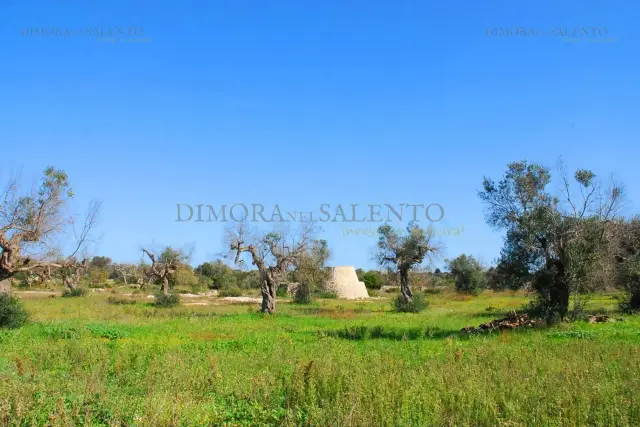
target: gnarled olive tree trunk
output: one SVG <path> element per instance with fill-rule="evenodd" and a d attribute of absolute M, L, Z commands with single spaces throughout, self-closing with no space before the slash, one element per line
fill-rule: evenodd
<path fill-rule="evenodd" d="M 276 307 L 276 288 L 272 281 L 265 275 L 265 279 L 261 279 L 261 286 L 262 302 L 261 311 L 266 314 L 271 314 L 275 313 Z"/>
<path fill-rule="evenodd" d="M 400 287 L 403 300 L 407 303 L 411 303 L 412 301 L 413 294 L 409 285 L 409 271 L 405 269 L 400 269 L 399 273 L 400 275 Z"/>

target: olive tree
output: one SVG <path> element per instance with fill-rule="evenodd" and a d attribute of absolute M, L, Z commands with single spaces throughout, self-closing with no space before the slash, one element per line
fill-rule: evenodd
<path fill-rule="evenodd" d="M 66 172 L 49 166 L 44 171 L 40 187 L 35 191 L 20 193 L 17 176 L 11 177 L 0 197 L 0 292 L 10 292 L 10 279 L 20 272 L 28 272 L 44 279 L 52 277 L 53 272 L 57 270 L 67 288 L 74 289 L 79 285 L 80 279 L 87 267 L 87 245 L 90 241 L 90 233 L 96 224 L 101 206 L 101 202 L 92 202 L 80 230 L 76 229 L 76 218 L 66 213 L 64 208 L 73 195 Z M 52 249 L 55 238 L 63 238 L 65 232 L 72 232 L 74 241 L 73 248 L 68 256 L 62 256 L 62 249 Z"/>
<path fill-rule="evenodd" d="M 400 280 L 401 298 L 405 304 L 411 304 L 413 296 L 409 281 L 409 274 L 412 269 L 420 265 L 424 262 L 427 255 L 435 255 L 439 249 L 435 243 L 433 230 L 430 226 L 425 229 L 421 228 L 416 222 L 411 222 L 406 228 L 406 234 L 398 231 L 387 224 L 380 226 L 378 230 L 379 238 L 376 259 L 381 266 L 393 269 L 398 275 Z"/>
<path fill-rule="evenodd" d="M 276 294 L 278 286 L 285 282 L 288 274 L 300 261 L 312 246 L 314 241 L 313 237 L 318 229 L 309 221 L 300 223 L 297 229 L 276 228 L 272 231 L 265 234 L 258 231 L 249 229 L 246 221 L 236 223 L 236 225 L 227 229 L 226 243 L 237 265 L 246 265 L 243 256 L 249 255 L 252 265 L 256 267 L 260 275 L 260 286 L 262 298 L 261 312 L 268 314 L 275 313 L 276 307 Z"/>
<path fill-rule="evenodd" d="M 150 259 L 151 264 L 146 270 L 145 275 L 149 282 L 155 281 L 160 282 L 162 291 L 164 295 L 169 295 L 169 286 L 170 280 L 174 280 L 179 269 L 188 262 L 190 255 L 179 249 L 174 249 L 170 247 L 166 247 L 159 255 L 150 250 L 143 248 L 143 252 Z"/>
<path fill-rule="evenodd" d="M 573 177 L 574 185 L 568 177 L 561 162 L 559 169 L 560 183 L 558 194 L 554 195 L 548 189 L 551 179 L 549 168 L 521 161 L 509 164 L 503 178 L 498 183 L 485 176 L 479 196 L 487 205 L 486 217 L 488 224 L 497 229 L 507 231 L 501 256 L 504 265 L 515 265 L 519 281 L 529 283 L 537 295 L 535 311 L 549 319 L 563 318 L 568 314 L 570 297 L 582 291 L 592 269 L 605 254 L 612 228 L 611 224 L 617 214 L 620 205 L 622 193 L 621 187 L 613 183 L 606 189 L 597 182 L 594 172 L 582 169 L 577 170 Z"/>

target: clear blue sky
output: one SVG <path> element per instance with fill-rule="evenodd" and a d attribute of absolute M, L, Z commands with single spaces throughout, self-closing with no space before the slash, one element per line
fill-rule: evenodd
<path fill-rule="evenodd" d="M 488 1 L 442 2 L 410 1 L 174 1 L 0 0 L 0 177 L 21 167 L 27 184 L 33 182 L 48 163 L 67 170 L 77 196 L 72 208 L 78 212 L 93 198 L 103 199 L 98 252 L 120 261 L 139 261 L 142 244 L 195 245 L 194 265 L 212 257 L 223 248 L 221 223 L 176 223 L 176 203 L 203 204 L 263 203 L 289 210 L 317 210 L 321 204 L 440 203 L 447 214 L 437 227 L 465 227 L 459 236 L 442 237 L 448 258 L 466 252 L 490 262 L 499 254 L 501 236 L 486 225 L 477 192 L 484 174 L 499 178 L 510 160 L 528 159 L 554 168 L 559 155 L 566 157 L 570 168 L 588 167 L 605 178 L 611 171 L 626 184 L 632 213 L 640 200 L 639 144 L 640 8 L 636 1 Z M 326 224 L 324 235 L 333 251 L 331 264 L 370 267 L 374 237 L 342 235 L 344 226 L 375 228 L 376 224 Z M 136 26 L 144 32 L 137 42 L 104 42 L 90 36 L 27 36 L 29 28 L 54 27 L 74 29 Z M 596 26 L 607 36 L 584 36 L 576 43 L 554 36 L 486 37 L 486 27 L 515 27 L 542 29 Z"/>

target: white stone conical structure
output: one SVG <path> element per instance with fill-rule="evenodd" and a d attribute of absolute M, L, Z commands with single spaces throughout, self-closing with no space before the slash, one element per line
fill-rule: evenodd
<path fill-rule="evenodd" d="M 337 294 L 338 298 L 351 299 L 369 298 L 364 282 L 358 280 L 357 275 L 353 266 L 340 266 L 338 267 L 331 267 L 331 277 L 327 284 L 327 288 Z"/>

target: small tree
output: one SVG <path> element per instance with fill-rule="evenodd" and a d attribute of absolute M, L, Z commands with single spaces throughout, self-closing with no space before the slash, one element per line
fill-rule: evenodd
<path fill-rule="evenodd" d="M 298 283 L 294 295 L 293 302 L 306 304 L 311 302 L 311 293 L 323 287 L 329 276 L 325 264 L 330 254 L 326 240 L 315 240 L 308 251 L 301 255 L 296 264 L 291 278 Z"/>
<path fill-rule="evenodd" d="M 616 225 L 616 243 L 615 247 L 616 275 L 616 284 L 628 293 L 627 297 L 621 304 L 621 308 L 626 311 L 632 312 L 640 310 L 640 217 L 635 217 L 629 221 L 620 220 Z"/>
<path fill-rule="evenodd" d="M 379 236 L 377 260 L 380 265 L 394 269 L 398 273 L 400 280 L 401 296 L 403 305 L 411 305 L 413 296 L 409 281 L 409 273 L 411 269 L 423 263 L 427 255 L 436 253 L 437 249 L 433 241 L 433 232 L 432 228 L 422 229 L 415 222 L 411 222 L 406 229 L 406 235 L 401 235 L 388 224 L 379 227 L 378 231 Z"/>
<path fill-rule="evenodd" d="M 220 260 L 219 259 L 214 262 L 206 262 L 198 266 L 195 271 L 201 275 L 211 279 L 211 289 L 219 289 L 231 287 L 235 287 L 237 285 L 237 281 L 234 276 L 233 271 L 230 267 Z"/>
<path fill-rule="evenodd" d="M 371 270 L 363 274 L 362 275 L 361 281 L 363 281 L 367 289 L 378 290 L 382 287 L 383 283 L 383 279 L 379 271 Z"/>
<path fill-rule="evenodd" d="M 152 252 L 144 248 L 143 251 L 151 261 L 151 265 L 146 272 L 146 276 L 150 281 L 153 280 L 160 282 L 162 287 L 162 291 L 164 295 L 168 295 L 170 280 L 175 279 L 175 275 L 179 268 L 188 262 L 189 256 L 181 250 L 177 250 L 167 246 L 162 253 L 158 256 Z"/>
<path fill-rule="evenodd" d="M 300 228 L 296 231 L 276 229 L 266 234 L 261 234 L 248 228 L 246 222 L 241 222 L 227 230 L 227 243 L 236 264 L 244 265 L 243 255 L 250 254 L 251 263 L 258 269 L 260 276 L 262 303 L 262 312 L 268 314 L 274 313 L 276 308 L 276 293 L 279 285 L 285 282 L 288 273 L 308 251 L 313 243 L 312 237 L 318 229 L 310 222 L 300 223 Z"/>
<path fill-rule="evenodd" d="M 452 260 L 447 262 L 448 269 L 454 278 L 455 282 L 456 291 L 463 293 L 476 294 L 484 287 L 486 282 L 484 270 L 481 265 L 473 256 L 468 256 L 463 254 Z"/>
<path fill-rule="evenodd" d="M 44 280 L 52 277 L 53 270 L 60 269 L 60 274 L 68 287 L 76 287 L 87 265 L 84 260 L 78 261 L 75 257 L 86 249 L 90 233 L 96 222 L 101 204 L 93 201 L 86 216 L 82 230 L 78 233 L 75 227 L 75 221 L 73 217 L 65 215 L 64 208 L 73 195 L 66 172 L 51 167 L 45 169 L 40 187 L 35 193 L 19 195 L 18 177 L 12 177 L 4 190 L 0 194 L 0 292 L 10 292 L 10 278 L 21 272 L 35 275 Z M 70 225 L 76 242 L 75 249 L 65 258 L 60 256 L 61 251 L 52 250 L 50 244 L 52 240 L 68 230 Z M 59 261 L 50 261 L 56 257 Z"/>

